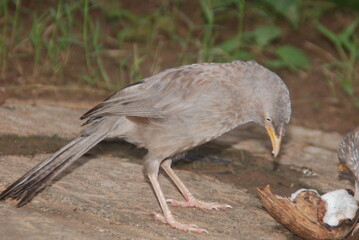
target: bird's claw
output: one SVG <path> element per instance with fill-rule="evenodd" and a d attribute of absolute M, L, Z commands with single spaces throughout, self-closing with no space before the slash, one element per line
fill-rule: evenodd
<path fill-rule="evenodd" d="M 158 213 L 153 213 L 154 219 L 170 225 L 171 227 L 182 231 L 187 232 L 200 233 L 198 234 L 204 233 L 209 234 L 209 233 L 206 229 L 200 228 L 197 225 L 193 224 L 183 224 L 178 222 L 172 217 L 167 218 L 167 219 L 162 215 Z"/>

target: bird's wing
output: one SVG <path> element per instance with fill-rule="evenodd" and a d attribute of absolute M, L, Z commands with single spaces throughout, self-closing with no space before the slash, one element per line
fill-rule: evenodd
<path fill-rule="evenodd" d="M 156 117 L 161 117 L 161 113 L 157 110 L 152 107 L 149 103 L 151 98 L 154 98 L 150 95 L 156 94 L 158 90 L 154 88 L 147 89 L 143 82 L 139 82 L 138 84 L 129 86 L 121 90 L 116 92 L 102 102 L 91 109 L 82 116 L 81 119 L 88 119 L 88 123 L 89 122 L 100 117 L 109 116 L 133 116 Z"/>
<path fill-rule="evenodd" d="M 196 100 L 205 90 L 213 85 L 213 82 L 209 76 L 208 69 L 201 67 L 191 65 L 186 67 L 176 68 L 167 70 L 144 80 L 138 84 L 129 86 L 117 92 L 84 114 L 80 119 L 88 119 L 87 124 L 100 117 L 109 116 L 126 116 L 148 118 L 167 118 L 174 114 L 180 114 L 187 109 L 192 107 Z"/>

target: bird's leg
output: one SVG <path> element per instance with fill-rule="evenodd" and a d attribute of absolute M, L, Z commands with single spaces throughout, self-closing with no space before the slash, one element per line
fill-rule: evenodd
<path fill-rule="evenodd" d="M 154 215 L 155 219 L 167 224 L 168 224 L 173 228 L 183 231 L 188 232 L 203 233 L 207 233 L 209 232 L 205 229 L 199 228 L 198 226 L 191 224 L 184 224 L 176 221 L 170 210 L 158 181 L 158 176 L 159 164 L 158 162 L 157 167 L 152 167 L 156 164 L 155 163 L 154 161 L 150 161 L 151 168 L 149 169 L 146 168 L 146 162 L 150 162 L 149 161 L 145 161 L 145 169 L 147 173 L 147 175 L 152 185 L 161 208 L 163 213 L 163 215 L 156 213 L 154 213 Z"/>
<path fill-rule="evenodd" d="M 172 206 L 193 207 L 209 210 L 213 210 L 213 209 L 217 210 L 221 209 L 232 208 L 232 206 L 223 204 L 212 203 L 204 202 L 195 198 L 179 178 L 175 173 L 171 167 L 172 160 L 171 159 L 167 159 L 160 165 L 163 169 L 169 176 L 178 188 L 185 199 L 185 201 L 183 202 L 172 199 L 168 199 L 167 202 L 171 203 Z"/>

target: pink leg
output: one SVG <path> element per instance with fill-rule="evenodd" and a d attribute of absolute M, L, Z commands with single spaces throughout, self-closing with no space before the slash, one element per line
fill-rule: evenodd
<path fill-rule="evenodd" d="M 172 160 L 169 159 L 164 161 L 161 165 L 161 166 L 164 170 L 170 177 L 178 188 L 185 199 L 185 201 L 183 202 L 172 199 L 165 200 L 170 203 L 171 203 L 172 206 L 193 207 L 209 210 L 213 210 L 213 209 L 217 210 L 221 209 L 232 208 L 232 207 L 233 206 L 214 203 L 209 203 L 201 201 L 195 198 L 179 178 L 174 172 L 172 168 L 171 167 Z"/>
<path fill-rule="evenodd" d="M 155 213 L 154 215 L 155 219 L 168 224 L 172 227 L 179 230 L 187 232 L 203 233 L 207 233 L 209 232 L 205 229 L 200 228 L 195 225 L 193 225 L 183 224 L 176 221 L 171 212 L 169 208 L 167 203 L 160 186 L 158 180 L 157 174 L 148 174 L 149 179 L 152 185 L 163 212 L 163 217 L 161 214 Z"/>

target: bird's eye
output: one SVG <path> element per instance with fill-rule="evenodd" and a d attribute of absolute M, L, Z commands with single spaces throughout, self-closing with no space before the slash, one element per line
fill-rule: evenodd
<path fill-rule="evenodd" d="M 268 122 L 271 122 L 272 121 L 271 118 L 266 118 L 267 123 Z"/>

